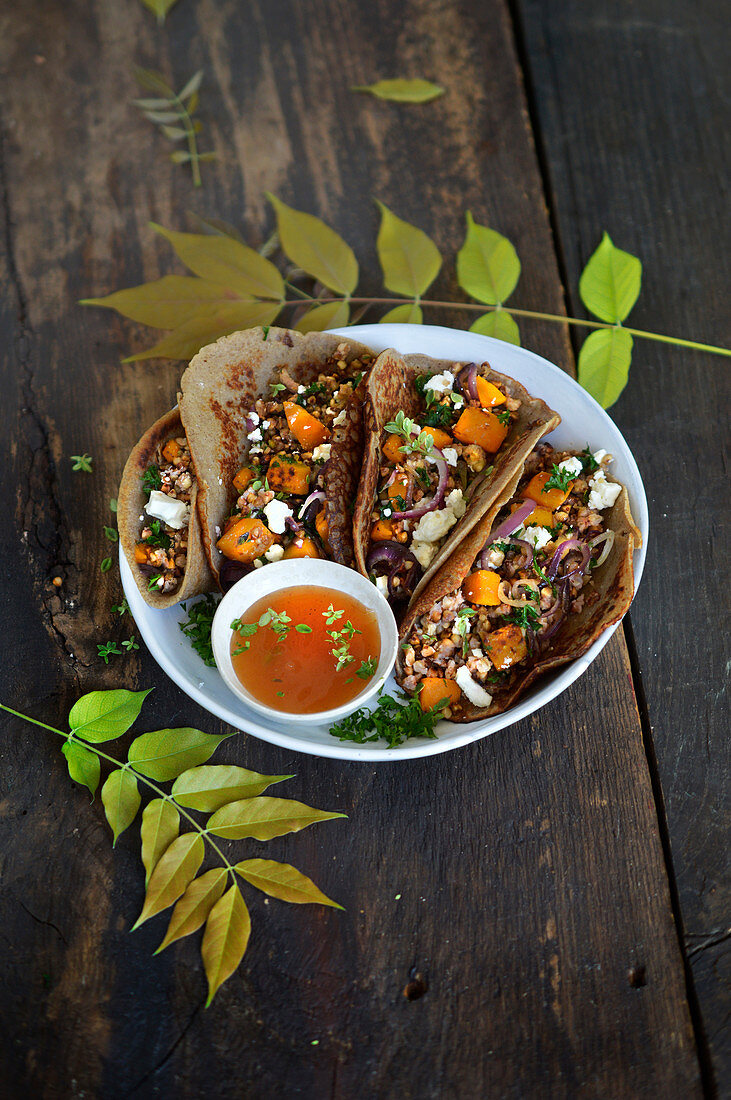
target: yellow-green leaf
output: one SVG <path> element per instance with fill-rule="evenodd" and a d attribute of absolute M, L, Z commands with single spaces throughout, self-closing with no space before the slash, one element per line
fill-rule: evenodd
<path fill-rule="evenodd" d="M 86 786 L 93 796 L 99 783 L 100 773 L 100 767 L 99 758 L 93 752 L 79 744 L 72 741 L 66 741 L 62 747 L 62 752 L 66 758 L 69 774 L 73 781 Z"/>
<path fill-rule="evenodd" d="M 521 273 L 521 265 L 515 249 L 509 240 L 489 227 L 476 223 L 468 210 L 466 217 L 467 229 L 465 241 L 457 256 L 457 274 L 459 285 L 472 297 L 486 304 L 495 305 L 504 302 L 514 290 Z"/>
<path fill-rule="evenodd" d="M 206 1008 L 210 1004 L 218 988 L 237 968 L 246 950 L 250 934 L 250 919 L 247 907 L 238 887 L 233 885 L 215 904 L 208 917 L 202 943 L 201 952 L 209 987 Z"/>
<path fill-rule="evenodd" d="M 159 859 L 179 834 L 180 816 L 177 810 L 168 799 L 157 798 L 150 801 L 143 811 L 141 829 L 141 857 L 146 873 L 146 886 Z"/>
<path fill-rule="evenodd" d="M 284 297 L 284 284 L 282 276 L 276 266 L 258 252 L 237 240 L 224 236 L 176 232 L 151 222 L 153 228 L 170 242 L 178 256 L 188 268 L 203 279 L 222 285 L 244 298 L 254 297 L 279 301 Z"/>
<path fill-rule="evenodd" d="M 513 317 L 503 310 L 495 310 L 479 317 L 470 328 L 471 331 L 486 335 L 520 346 L 520 334 L 518 326 Z"/>
<path fill-rule="evenodd" d="M 137 718 L 144 700 L 152 689 L 135 692 L 124 689 L 93 691 L 82 696 L 74 705 L 69 714 L 69 724 L 72 731 L 88 742 L 101 743 L 122 735 L 126 732 Z"/>
<path fill-rule="evenodd" d="M 266 775 L 233 765 L 211 765 L 192 768 L 178 777 L 172 787 L 172 796 L 181 806 L 205 812 L 213 812 L 225 804 L 259 795 L 271 785 L 292 778 L 294 775 Z"/>
<path fill-rule="evenodd" d="M 216 736 L 207 734 L 194 728 L 185 727 L 174 729 L 164 729 L 143 734 L 132 742 L 129 750 L 128 759 L 135 771 L 153 780 L 163 782 L 174 779 L 190 768 L 203 763 L 210 757 L 225 736 Z"/>
<path fill-rule="evenodd" d="M 627 383 L 631 360 L 633 343 L 632 336 L 621 328 L 596 330 L 585 341 L 580 351 L 578 367 L 578 381 L 595 399 L 604 408 L 609 408 L 618 398 Z"/>
<path fill-rule="evenodd" d="M 120 768 L 111 772 L 107 778 L 102 788 L 101 797 L 107 819 L 113 833 L 113 847 L 119 836 L 133 821 L 139 808 L 141 801 L 136 778 L 128 769 Z"/>
<path fill-rule="evenodd" d="M 161 329 L 173 329 L 185 323 L 191 316 L 212 307 L 235 300 L 237 296 L 224 286 L 192 276 L 168 275 L 160 279 L 116 292 L 102 298 L 83 299 L 80 304 L 114 309 L 122 315 L 142 324 Z"/>
<path fill-rule="evenodd" d="M 260 840 L 267 840 L 292 832 L 296 832 L 316 822 L 337 818 L 344 818 L 346 814 L 322 811 L 293 800 L 262 796 L 234 802 L 224 806 L 215 812 L 208 821 L 208 829 L 215 835 L 230 839 L 250 837 Z"/>
<path fill-rule="evenodd" d="M 606 231 L 599 246 L 588 262 L 579 280 L 579 290 L 582 301 L 588 310 L 603 321 L 613 323 L 624 321 L 634 305 L 640 292 L 642 269 L 641 261 L 636 257 L 615 247 Z"/>
<path fill-rule="evenodd" d="M 142 0 L 142 2 L 157 18 L 160 24 L 164 23 L 166 15 L 178 0 Z"/>
<path fill-rule="evenodd" d="M 409 79 L 405 78 L 397 78 L 378 81 L 371 85 L 351 87 L 351 91 L 369 93 L 381 99 L 395 102 L 412 103 L 421 103 L 428 102 L 437 98 L 444 94 L 444 88 L 426 80 L 418 78 Z"/>
<path fill-rule="evenodd" d="M 296 326 L 297 330 L 304 333 L 334 328 L 344 327 L 348 324 L 350 315 L 350 307 L 346 301 L 327 303 L 316 307 L 306 313 Z"/>
<path fill-rule="evenodd" d="M 199 311 L 187 322 L 169 334 L 156 344 L 142 352 L 125 358 L 122 362 L 131 362 L 154 358 L 191 359 L 201 348 L 232 332 L 247 328 L 272 324 L 280 310 L 279 304 L 260 302 L 233 301 L 228 304 L 217 306 L 210 312 L 206 310 Z"/>
<path fill-rule="evenodd" d="M 406 296 L 420 297 L 435 279 L 441 267 L 442 258 L 434 242 L 420 229 L 400 219 L 381 202 L 376 200 L 382 216 L 377 239 L 377 249 L 383 272 L 385 286 L 394 293 Z"/>
<path fill-rule="evenodd" d="M 419 324 L 423 323 L 423 311 L 417 302 L 398 305 L 389 311 L 379 319 L 379 323 L 402 323 Z"/>
<path fill-rule="evenodd" d="M 175 905 L 166 934 L 155 954 L 159 953 L 173 942 L 194 932 L 207 920 L 211 910 L 223 893 L 226 881 L 227 873 L 224 868 L 216 868 L 206 872 L 191 882 L 182 896 Z"/>
<path fill-rule="evenodd" d="M 172 905 L 184 892 L 199 870 L 205 853 L 203 837 L 197 832 L 185 833 L 173 840 L 161 857 L 151 874 L 142 911 L 132 930 L 134 930 L 151 917 Z"/>
<path fill-rule="evenodd" d="M 235 864 L 235 870 L 247 881 L 270 896 L 292 903 L 318 903 L 340 909 L 344 908 L 322 893 L 316 885 L 306 876 L 289 864 L 263 859 L 250 859 Z"/>
<path fill-rule="evenodd" d="M 281 245 L 286 254 L 296 265 L 334 291 L 346 295 L 351 294 L 358 282 L 358 263 L 352 250 L 342 237 L 320 219 L 310 214 L 293 209 L 267 191 L 267 196 L 275 211 Z"/>

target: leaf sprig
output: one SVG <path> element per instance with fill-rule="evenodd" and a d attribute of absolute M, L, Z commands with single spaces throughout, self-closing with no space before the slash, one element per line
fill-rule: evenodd
<path fill-rule="evenodd" d="M 153 94 L 154 98 L 142 98 L 133 101 L 147 119 L 160 128 L 167 139 L 174 143 L 185 142 L 187 148 L 176 150 L 169 155 L 174 164 L 190 164 L 194 186 L 201 186 L 200 164 L 216 159 L 216 152 L 199 152 L 197 145 L 197 134 L 203 129 L 200 120 L 194 118 L 199 102 L 199 90 L 203 75 L 203 70 L 197 71 L 177 94 L 158 71 L 136 68 L 135 73 L 136 80 L 142 89 Z"/>
<path fill-rule="evenodd" d="M 156 345 L 129 357 L 124 362 L 155 357 L 190 359 L 202 346 L 238 329 L 261 325 L 266 332 L 284 309 L 293 310 L 289 322 L 303 332 L 346 326 L 377 305 L 389 307 L 380 322 L 423 323 L 423 307 L 479 313 L 470 330 L 518 344 L 521 336 L 515 318 L 522 317 L 598 330 L 586 339 L 579 357 L 579 382 L 606 408 L 617 399 L 628 379 L 633 336 L 728 356 L 729 349 L 625 327 L 624 322 L 636 300 L 641 283 L 641 261 L 615 247 L 606 233 L 579 280 L 583 304 L 598 320 L 567 317 L 506 305 L 521 275 L 521 263 L 510 240 L 466 214 L 466 237 L 456 256 L 458 285 L 475 301 L 451 302 L 423 297 L 442 269 L 442 256 L 430 237 L 379 202 L 380 224 L 376 244 L 386 289 L 398 297 L 355 297 L 360 270 L 354 253 L 344 239 L 321 219 L 288 206 L 274 195 L 268 195 L 277 219 L 277 239 L 284 255 L 284 274 L 262 251 L 270 252 L 269 242 L 260 252 L 246 246 L 230 228 L 209 221 L 205 223 L 217 235 L 174 232 L 153 224 L 153 228 L 167 239 L 194 276 L 171 275 L 100 298 L 86 299 L 82 304 L 109 307 L 139 323 L 169 330 Z M 307 275 L 314 281 L 307 292 L 296 283 Z M 351 307 L 360 307 L 351 319 Z"/>
<path fill-rule="evenodd" d="M 347 816 L 341 813 L 318 810 L 297 801 L 263 795 L 271 785 L 290 779 L 293 775 L 265 775 L 234 765 L 207 765 L 208 760 L 225 736 L 214 736 L 192 728 L 158 730 L 137 736 L 130 745 L 126 761 L 118 760 L 98 746 L 126 734 L 137 718 L 148 691 L 112 690 L 91 692 L 78 699 L 68 715 L 68 733 L 0 704 L 0 709 L 61 736 L 70 777 L 95 794 L 101 779 L 101 759 L 113 766 L 100 790 L 103 808 L 113 834 L 113 844 L 134 821 L 141 806 L 140 782 L 155 795 L 143 810 L 141 824 L 141 856 L 146 876 L 146 894 L 142 910 L 132 930 L 174 905 L 165 936 L 155 953 L 204 926 L 201 952 L 208 983 L 207 1007 L 222 983 L 235 972 L 248 946 L 251 919 L 239 883 L 241 879 L 272 897 L 297 904 L 316 903 L 342 909 L 299 870 L 288 864 L 266 859 L 246 859 L 232 864 L 214 838 L 269 840 L 323 821 Z M 208 848 L 220 864 L 199 875 Z M 209 814 L 204 827 L 193 814 Z M 180 832 L 182 818 L 190 831 Z M 159 784 L 172 782 L 168 793 Z"/>

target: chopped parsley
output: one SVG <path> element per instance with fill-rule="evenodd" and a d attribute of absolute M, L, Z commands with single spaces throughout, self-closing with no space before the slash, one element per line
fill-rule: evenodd
<path fill-rule="evenodd" d="M 162 482 L 159 468 L 156 464 L 152 464 L 147 467 L 142 477 L 142 486 L 145 491 L 150 492 L 154 490 L 160 490 Z"/>
<path fill-rule="evenodd" d="M 399 691 L 400 700 L 388 695 L 379 695 L 378 704 L 372 712 L 363 707 L 329 728 L 330 734 L 342 741 L 351 741 L 359 744 L 385 739 L 391 749 L 414 737 L 436 739 L 435 727 L 448 700 L 427 712 L 423 712 L 417 697 L 410 697 Z"/>
<path fill-rule="evenodd" d="M 458 611 L 455 626 L 455 630 L 462 638 L 462 654 L 463 658 L 467 657 L 469 650 L 469 646 L 468 637 L 471 632 L 469 619 L 477 615 L 477 611 L 469 607 L 463 607 Z"/>
<path fill-rule="evenodd" d="M 504 617 L 506 621 L 514 623 L 524 630 L 531 628 L 535 630 L 539 625 L 540 616 L 538 611 L 534 608 L 529 606 L 513 609 L 512 613 Z"/>
<path fill-rule="evenodd" d="M 158 520 L 152 520 L 150 524 L 151 534 L 142 541 L 154 547 L 162 548 L 166 550 L 170 548 L 171 543 L 171 539 L 164 530 L 163 524 Z"/>
<path fill-rule="evenodd" d="M 581 452 L 577 456 L 581 462 L 584 472 L 592 472 L 599 468 L 600 465 L 594 457 L 591 451 L 588 442 L 586 448 Z"/>
<path fill-rule="evenodd" d="M 494 415 L 501 425 L 506 426 L 510 424 L 511 417 L 509 411 L 504 410 L 495 412 Z"/>
<path fill-rule="evenodd" d="M 542 493 L 550 489 L 555 488 L 564 492 L 568 490 L 569 486 L 575 479 L 575 475 L 567 470 L 561 470 L 557 464 L 553 464 L 550 478 L 546 482 L 543 488 Z"/>
<path fill-rule="evenodd" d="M 179 626 L 184 635 L 189 639 L 193 648 L 208 667 L 215 667 L 211 641 L 211 630 L 213 619 L 219 600 L 214 596 L 210 594 L 203 597 L 195 603 L 189 605 L 181 604 L 181 608 L 188 616 L 187 620 L 179 622 Z"/>
<path fill-rule="evenodd" d="M 451 423 L 453 412 L 451 404 L 447 403 L 434 406 L 427 411 L 423 418 L 423 425 L 440 428 L 445 428 Z"/>
<path fill-rule="evenodd" d="M 375 673 L 378 662 L 375 657 L 369 657 L 363 660 L 360 667 L 356 672 L 356 676 L 364 680 L 370 679 Z"/>
<path fill-rule="evenodd" d="M 262 327 L 263 337 L 263 338 L 264 343 L 267 339 L 270 330 L 270 326 L 266 325 Z"/>

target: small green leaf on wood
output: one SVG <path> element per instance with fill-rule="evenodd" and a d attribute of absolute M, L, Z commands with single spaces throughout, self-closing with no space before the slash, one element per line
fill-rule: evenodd
<path fill-rule="evenodd" d="M 199 870 L 205 853 L 205 847 L 202 835 L 196 831 L 184 834 L 173 840 L 161 857 L 151 874 L 142 911 L 133 928 L 137 928 L 148 919 L 172 905 L 184 892 Z"/>
<path fill-rule="evenodd" d="M 142 0 L 142 2 L 157 18 L 159 23 L 163 24 L 168 13 L 178 0 Z"/>
<path fill-rule="evenodd" d="M 520 335 L 519 328 L 513 317 L 503 310 L 495 310 L 479 317 L 470 327 L 470 331 L 493 337 L 515 345 L 520 346 Z"/>
<path fill-rule="evenodd" d="M 201 278 L 228 289 L 230 297 L 237 296 L 245 299 L 256 298 L 279 301 L 284 297 L 284 283 L 281 274 L 274 264 L 252 248 L 228 236 L 177 232 L 151 222 L 153 229 L 171 243 L 177 255 L 188 268 Z"/>
<path fill-rule="evenodd" d="M 102 298 L 83 299 L 79 304 L 112 308 L 122 315 L 142 324 L 162 329 L 173 329 L 190 319 L 192 313 L 202 313 L 207 308 L 230 302 L 235 296 L 225 286 L 206 280 L 189 276 L 169 275 L 158 280 L 121 290 Z"/>
<path fill-rule="evenodd" d="M 93 796 L 97 788 L 100 777 L 100 762 L 96 754 L 79 744 L 72 741 L 66 741 L 62 747 L 62 751 L 66 759 L 70 777 L 73 781 L 86 786 Z"/>
<path fill-rule="evenodd" d="M 201 947 L 201 952 L 209 987 L 206 1008 L 210 1004 L 218 988 L 237 968 L 246 950 L 250 934 L 250 919 L 247 907 L 238 888 L 235 884 L 215 904 L 208 917 Z"/>
<path fill-rule="evenodd" d="M 377 249 L 383 272 L 385 286 L 394 293 L 406 296 L 420 297 L 435 279 L 442 265 L 442 258 L 435 244 L 421 229 L 404 221 L 391 212 L 384 204 L 376 199 L 381 215 L 381 222 L 377 239 Z"/>
<path fill-rule="evenodd" d="M 579 293 L 586 308 L 601 320 L 612 324 L 624 322 L 636 301 L 641 287 L 642 265 L 638 258 L 615 247 L 606 231 L 600 244 L 588 262 L 579 280 Z"/>
<path fill-rule="evenodd" d="M 175 905 L 165 937 L 155 952 L 159 953 L 173 942 L 195 932 L 207 919 L 211 910 L 221 896 L 226 885 L 227 871 L 223 868 L 215 868 L 194 879 L 187 888 L 185 892 Z"/>
<path fill-rule="evenodd" d="M 359 268 L 355 255 L 343 238 L 324 222 L 315 216 L 291 208 L 275 196 L 267 192 L 266 196 L 274 207 L 281 246 L 288 257 L 294 264 L 337 293 L 345 295 L 351 294 L 357 284 Z"/>
<path fill-rule="evenodd" d="M 423 311 L 417 302 L 401 304 L 390 310 L 379 319 L 379 323 L 398 323 L 423 324 Z"/>
<path fill-rule="evenodd" d="M 296 329 L 302 333 L 323 331 L 327 329 L 343 327 L 348 325 L 350 314 L 350 308 L 347 301 L 325 303 L 308 311 L 296 325 Z"/>
<path fill-rule="evenodd" d="M 164 729 L 143 734 L 132 742 L 129 750 L 128 759 L 134 770 L 152 780 L 163 782 L 174 779 L 190 768 L 206 762 L 225 737 L 210 735 L 193 728 L 186 727 L 174 729 Z"/>
<path fill-rule="evenodd" d="M 239 839 L 250 837 L 264 841 L 292 832 L 296 832 L 314 823 L 348 816 L 341 813 L 321 811 L 294 800 L 262 796 L 234 802 L 224 806 L 215 812 L 208 821 L 207 829 L 215 835 L 229 839 Z"/>
<path fill-rule="evenodd" d="M 270 896 L 291 903 L 317 903 L 340 909 L 344 908 L 322 893 L 316 885 L 306 876 L 289 864 L 263 859 L 249 859 L 235 864 L 235 870 L 248 882 Z"/>
<path fill-rule="evenodd" d="M 192 316 L 190 320 L 173 331 L 152 347 L 125 358 L 124 363 L 155 358 L 165 358 L 190 360 L 200 348 L 232 332 L 252 327 L 269 325 L 275 320 L 280 310 L 279 304 L 262 301 L 248 302 L 242 300 L 219 306 L 212 312 L 205 310 Z"/>
<path fill-rule="evenodd" d="M 633 343 L 632 336 L 621 328 L 599 329 L 589 335 L 582 346 L 579 356 L 578 371 L 578 381 L 595 399 L 605 409 L 610 407 L 618 398 L 627 383 L 632 354 Z"/>
<path fill-rule="evenodd" d="M 152 689 L 135 692 L 124 689 L 94 691 L 84 695 L 75 703 L 70 712 L 68 719 L 71 731 L 88 742 L 101 743 L 120 736 L 127 732 L 138 716 L 145 699 Z"/>
<path fill-rule="evenodd" d="M 364 93 L 368 93 L 380 99 L 396 102 L 409 103 L 423 103 L 431 101 L 443 95 L 445 88 L 421 78 L 397 78 L 378 81 L 371 85 L 351 87 L 351 91 Z"/>
<path fill-rule="evenodd" d="M 505 302 L 516 287 L 521 272 L 521 264 L 514 247 L 508 239 L 489 227 L 476 223 L 468 210 L 466 217 L 467 229 L 465 240 L 457 256 L 457 274 L 459 285 L 471 296 L 484 304 L 495 305 Z"/>
<path fill-rule="evenodd" d="M 212 765 L 192 768 L 179 776 L 173 785 L 171 794 L 177 803 L 184 807 L 211 813 L 228 803 L 258 796 L 271 785 L 294 777 L 290 775 L 266 775 L 233 765 Z"/>
<path fill-rule="evenodd" d="M 139 808 L 141 801 L 136 778 L 130 770 L 123 768 L 119 768 L 111 772 L 107 778 L 102 788 L 101 797 L 107 819 L 113 833 L 113 847 L 119 836 L 133 821 Z"/>
<path fill-rule="evenodd" d="M 147 886 L 151 875 L 160 858 L 170 845 L 179 836 L 180 816 L 177 810 L 168 799 L 156 798 L 148 803 L 143 811 L 141 827 L 141 857 L 146 873 L 145 882 Z"/>

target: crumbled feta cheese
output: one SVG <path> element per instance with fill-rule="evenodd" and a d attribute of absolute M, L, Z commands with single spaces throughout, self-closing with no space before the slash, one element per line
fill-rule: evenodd
<path fill-rule="evenodd" d="M 385 596 L 388 596 L 388 577 L 384 575 L 376 577 L 376 586 L 381 593 Z"/>
<path fill-rule="evenodd" d="M 299 385 L 297 390 L 298 394 L 302 394 L 306 392 L 306 387 L 303 385 Z"/>
<path fill-rule="evenodd" d="M 264 564 L 263 558 L 259 558 L 254 560 L 254 568 L 261 568 Z"/>
<path fill-rule="evenodd" d="M 576 457 L 571 457 L 571 458 L 564 460 L 558 464 L 558 470 L 560 471 L 569 473 L 573 477 L 575 477 L 582 473 L 583 467 L 581 461 Z"/>
<path fill-rule="evenodd" d="M 163 522 L 172 528 L 178 530 L 185 526 L 189 520 L 189 507 L 186 503 L 158 490 L 152 490 L 149 500 L 145 507 L 147 515 Z"/>
<path fill-rule="evenodd" d="M 551 540 L 551 532 L 544 527 L 540 526 L 527 526 L 521 536 L 522 540 L 529 542 L 535 549 L 540 550 L 544 548 Z"/>
<path fill-rule="evenodd" d="M 456 448 L 447 447 L 442 449 L 442 455 L 449 466 L 457 466 L 458 456 Z"/>
<path fill-rule="evenodd" d="M 253 411 L 246 414 L 246 419 L 251 422 L 255 426 L 260 423 L 260 418 L 258 414 L 254 411 Z"/>
<path fill-rule="evenodd" d="M 489 707 L 492 701 L 492 696 L 478 683 L 474 680 L 465 666 L 461 666 L 457 671 L 455 679 L 462 692 L 475 706 L 482 707 Z"/>
<path fill-rule="evenodd" d="M 258 427 L 246 434 L 248 439 L 253 442 L 262 442 L 262 435 L 261 428 Z"/>
<path fill-rule="evenodd" d="M 262 422 L 262 428 L 267 430 L 270 426 L 270 420 L 266 420 Z"/>
<path fill-rule="evenodd" d="M 382 517 L 387 518 L 391 516 L 393 511 L 394 510 L 389 507 L 384 507 L 382 510 Z"/>
<path fill-rule="evenodd" d="M 261 454 L 263 451 L 263 447 L 257 444 L 253 446 L 249 449 L 249 455 L 252 456 Z"/>
<path fill-rule="evenodd" d="M 454 374 L 447 370 L 442 373 L 434 376 L 424 385 L 424 391 L 431 390 L 437 393 L 448 393 L 452 391 L 454 380 Z"/>
<path fill-rule="evenodd" d="M 499 568 L 503 563 L 505 555 L 503 551 L 493 548 L 488 551 L 487 560 L 487 566 L 493 569 Z"/>
<path fill-rule="evenodd" d="M 479 646 L 479 644 L 475 646 L 473 640 L 471 652 L 471 656 L 477 658 L 484 658 L 484 654 L 483 650 Z"/>
<path fill-rule="evenodd" d="M 437 630 L 437 623 L 430 620 L 426 620 L 428 621 L 424 624 L 424 633 L 430 635 L 435 635 Z"/>
<path fill-rule="evenodd" d="M 417 560 L 424 570 L 428 569 L 437 552 L 437 546 L 430 542 L 423 542 L 413 541 L 410 548 Z"/>
<path fill-rule="evenodd" d="M 312 453 L 313 460 L 329 460 L 331 448 L 331 443 L 325 443 L 315 447 Z"/>
<path fill-rule="evenodd" d="M 281 560 L 284 555 L 284 548 L 279 544 L 275 544 L 266 551 L 265 552 L 264 556 L 268 562 L 275 562 Z"/>
<path fill-rule="evenodd" d="M 333 426 L 339 426 L 346 422 L 346 409 L 342 409 L 333 421 Z"/>
<path fill-rule="evenodd" d="M 427 513 L 420 518 L 413 533 L 414 542 L 433 543 L 443 538 L 456 522 L 457 518 L 451 508 L 446 508 Z"/>
<path fill-rule="evenodd" d="M 460 489 L 453 489 L 447 496 L 445 501 L 447 508 L 451 509 L 457 519 L 461 518 L 464 514 L 466 510 L 466 504 L 463 498 L 463 491 Z"/>
<path fill-rule="evenodd" d="M 601 449 L 593 453 L 593 457 L 596 462 L 601 466 L 603 462 L 608 453 L 605 449 Z"/>
<path fill-rule="evenodd" d="M 604 471 L 600 468 L 589 482 L 591 490 L 588 501 L 588 507 L 597 510 L 603 510 L 614 505 L 621 491 L 621 485 L 607 481 Z"/>
<path fill-rule="evenodd" d="M 263 509 L 267 521 L 267 525 L 272 533 L 281 534 L 285 531 L 285 520 L 293 515 L 293 511 L 284 502 L 274 499 L 267 504 Z"/>

